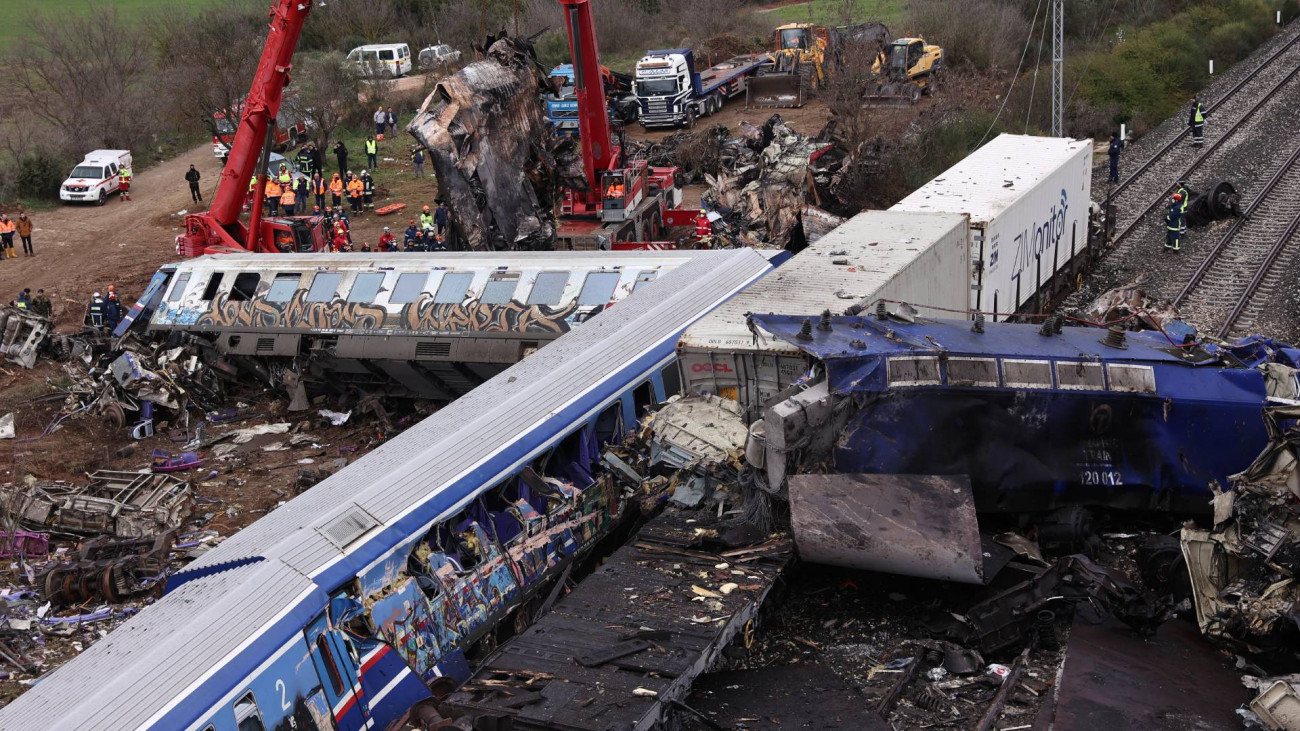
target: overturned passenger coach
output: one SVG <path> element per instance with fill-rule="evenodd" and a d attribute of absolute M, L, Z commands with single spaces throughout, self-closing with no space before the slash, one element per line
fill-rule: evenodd
<path fill-rule="evenodd" d="M 311 378 L 350 382 L 378 390 L 403 391 L 444 401 L 464 394 L 535 350 L 604 311 L 701 253 L 688 251 L 619 253 L 513 252 L 509 254 L 435 253 L 240 255 L 207 256 L 162 267 L 143 299 L 150 332 L 179 331 L 201 336 L 228 362 L 277 358 Z"/>

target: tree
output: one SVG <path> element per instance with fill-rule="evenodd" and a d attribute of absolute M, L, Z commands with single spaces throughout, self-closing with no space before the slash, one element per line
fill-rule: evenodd
<path fill-rule="evenodd" d="M 171 117 L 178 122 L 201 125 L 215 137 L 228 136 L 240 117 L 266 38 L 265 10 L 261 2 L 244 1 L 228 5 L 223 4 L 204 9 L 197 18 L 169 12 L 150 25 L 158 50 L 159 64 L 170 88 L 185 91 L 167 97 Z M 221 114 L 231 125 L 224 130 L 220 129 L 213 113 Z"/>
<path fill-rule="evenodd" d="M 36 13 L 28 19 L 28 31 L 11 67 L 18 88 L 32 113 L 59 130 L 65 138 L 88 148 L 101 147 L 132 149 L 144 144 L 159 127 L 155 106 L 157 89 L 147 43 L 141 31 L 121 22 L 113 7 L 93 4 L 85 15 Z"/>
<path fill-rule="evenodd" d="M 873 69 L 874 62 L 881 49 L 879 41 L 862 38 L 848 38 L 843 43 L 843 47 L 828 66 L 830 76 L 823 92 L 836 125 L 836 132 L 843 137 L 848 154 L 842 169 L 841 179 L 837 186 L 837 193 L 846 205 L 857 208 L 865 206 L 869 180 L 869 166 L 864 158 L 868 152 L 871 112 L 866 100 L 877 84 L 877 77 Z"/>
<path fill-rule="evenodd" d="M 293 102 L 308 124 L 314 139 L 319 149 L 326 149 L 334 131 L 352 114 L 358 103 L 361 83 L 355 66 L 347 62 L 342 53 L 334 52 L 305 58 L 298 64 L 292 79 L 292 88 L 296 89 Z"/>

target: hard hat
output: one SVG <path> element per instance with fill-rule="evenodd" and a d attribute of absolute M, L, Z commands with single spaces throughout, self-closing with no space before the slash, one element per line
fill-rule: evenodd
<path fill-rule="evenodd" d="M 700 209 L 699 213 L 702 215 L 707 215 L 707 211 L 704 209 Z"/>
<path fill-rule="evenodd" d="M 101 293 L 97 291 L 93 293 L 93 297 L 96 298 L 97 298 L 101 297 Z"/>
<path fill-rule="evenodd" d="M 1181 201 L 1183 200 L 1183 196 L 1179 193 L 1175 193 L 1172 197 L 1174 201 Z"/>
<path fill-rule="evenodd" d="M 424 205 L 422 210 L 426 212 L 430 210 L 430 208 L 428 205 Z"/>
<path fill-rule="evenodd" d="M 390 230 L 390 228 L 386 226 L 382 228 L 385 232 L 389 232 Z"/>

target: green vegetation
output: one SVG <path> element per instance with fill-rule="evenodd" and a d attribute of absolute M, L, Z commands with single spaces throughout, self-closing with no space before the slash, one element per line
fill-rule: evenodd
<path fill-rule="evenodd" d="M 907 32 L 902 26 L 902 20 L 907 8 L 907 0 L 812 0 L 806 3 L 784 6 L 762 14 L 772 19 L 774 25 L 796 22 L 830 25 L 876 21 L 884 22 L 896 36 Z"/>
<path fill-rule="evenodd" d="M 1095 109 L 1108 111 L 1110 124 L 1128 123 L 1138 129 L 1156 124 L 1175 113 L 1189 98 L 1209 82 L 1208 61 L 1214 59 L 1219 73 L 1243 58 L 1276 31 L 1275 12 L 1281 9 L 1285 21 L 1297 15 L 1297 0 L 1216 0 L 1197 4 L 1167 19 L 1138 28 L 1126 27 L 1117 30 L 1110 48 L 1073 58 L 1066 75 L 1080 74 L 1079 95 Z"/>
<path fill-rule="evenodd" d="M 994 125 L 994 114 L 984 110 L 971 110 L 923 132 L 911 153 L 913 162 L 908 167 L 906 173 L 908 189 L 913 190 L 921 186 L 971 153 L 982 143 L 1008 131 L 1000 120 Z"/>
<path fill-rule="evenodd" d="M 28 22 L 31 12 L 36 11 L 62 17 L 75 17 L 89 14 L 92 7 L 92 0 L 45 0 L 30 4 L 12 0 L 8 2 L 0 2 L 0 46 L 11 50 L 28 32 Z M 162 13 L 178 13 L 193 14 L 203 7 L 211 4 L 211 0 L 112 0 L 108 2 L 101 1 L 100 6 L 108 5 L 114 8 L 125 23 L 136 24 Z"/>

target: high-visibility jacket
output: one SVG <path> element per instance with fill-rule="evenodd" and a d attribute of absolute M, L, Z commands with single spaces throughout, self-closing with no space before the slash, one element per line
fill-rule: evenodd
<path fill-rule="evenodd" d="M 1194 123 L 1199 124 L 1204 123 L 1205 119 L 1202 103 L 1196 101 L 1192 116 L 1192 118 Z"/>
<path fill-rule="evenodd" d="M 327 187 L 325 180 L 322 178 L 320 179 L 316 179 L 312 181 L 312 191 L 315 195 L 322 196 L 326 193 Z"/>
<path fill-rule="evenodd" d="M 344 184 L 340 177 L 336 176 L 330 181 L 329 188 L 331 192 L 337 195 L 342 195 L 344 188 Z"/>
<path fill-rule="evenodd" d="M 348 183 L 347 188 L 349 197 L 361 197 L 363 190 L 363 185 L 359 180 L 354 179 Z"/>
<path fill-rule="evenodd" d="M 29 304 L 28 300 L 22 298 L 18 298 L 15 302 L 15 306 L 19 309 L 25 310 L 29 309 Z"/>
<path fill-rule="evenodd" d="M 420 216 L 420 227 L 423 229 L 427 229 L 434 228 L 435 223 L 432 215 L 428 213 L 422 213 Z"/>
<path fill-rule="evenodd" d="M 7 221 L 0 221 L 0 234 L 13 234 L 16 228 L 11 219 Z"/>
<path fill-rule="evenodd" d="M 280 185 L 273 180 L 268 180 L 265 187 L 265 197 L 280 197 L 282 194 L 282 189 Z"/>
<path fill-rule="evenodd" d="M 292 184 L 292 175 L 285 171 L 283 171 L 278 175 L 277 180 L 281 186 L 288 186 Z"/>
<path fill-rule="evenodd" d="M 129 183 L 132 178 L 132 173 L 129 167 L 123 166 L 119 171 L 119 181 L 122 182 Z"/>
<path fill-rule="evenodd" d="M 367 140 L 365 144 L 366 153 L 372 155 L 377 153 L 377 142 L 374 140 Z"/>
<path fill-rule="evenodd" d="M 1183 225 L 1184 215 L 1179 201 L 1172 201 L 1166 217 L 1167 230 L 1172 231 L 1181 231 Z"/>
<path fill-rule="evenodd" d="M 281 198 L 281 203 L 286 206 L 290 206 L 296 204 L 296 194 L 292 188 L 284 188 Z"/>
<path fill-rule="evenodd" d="M 250 180 L 248 190 L 251 194 L 255 189 L 257 185 L 257 177 L 253 176 Z"/>

